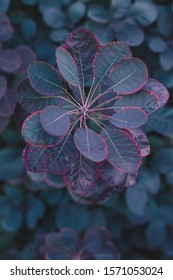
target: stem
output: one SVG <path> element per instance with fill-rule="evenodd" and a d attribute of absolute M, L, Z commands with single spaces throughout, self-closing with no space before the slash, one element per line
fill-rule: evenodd
<path fill-rule="evenodd" d="M 94 78 L 91 85 L 87 98 L 85 104 L 85 106 L 89 105 L 87 104 L 89 100 L 90 94 L 91 96 L 92 89 L 94 85 L 95 81 L 95 78 Z"/>
<path fill-rule="evenodd" d="M 81 104 L 68 92 L 64 87 L 62 92 L 61 90 L 62 94 L 63 93 L 65 92 L 78 106 L 81 107 Z"/>

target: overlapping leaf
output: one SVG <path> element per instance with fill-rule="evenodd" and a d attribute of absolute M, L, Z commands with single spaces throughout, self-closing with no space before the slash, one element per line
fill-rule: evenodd
<path fill-rule="evenodd" d="M 40 173 L 44 173 L 46 170 L 46 165 L 47 159 L 46 148 L 42 148 L 38 147 L 28 144 L 27 143 L 26 147 L 23 152 L 23 160 L 24 164 L 27 169 L 28 170 L 32 172 Z"/>

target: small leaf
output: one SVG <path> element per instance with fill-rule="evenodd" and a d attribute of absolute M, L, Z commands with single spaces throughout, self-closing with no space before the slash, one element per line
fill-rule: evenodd
<path fill-rule="evenodd" d="M 59 8 L 49 7 L 43 12 L 43 18 L 46 24 L 50 27 L 55 29 L 58 28 L 56 29 L 62 28 L 65 24 L 65 19 L 66 21 L 65 15 Z"/>
<path fill-rule="evenodd" d="M 164 148 L 160 150 L 153 156 L 152 162 L 151 160 L 152 167 L 153 169 L 162 174 L 166 174 L 164 175 L 171 173 L 173 169 L 173 149 L 171 148 Z"/>
<path fill-rule="evenodd" d="M 41 110 L 48 106 L 55 105 L 59 105 L 62 101 L 63 100 L 58 97 L 60 96 L 43 96 L 32 87 L 31 87 L 30 83 L 28 79 L 27 79 L 25 80 L 24 80 L 19 84 L 18 89 L 17 98 L 23 108 L 32 113 L 38 110 Z"/>
<path fill-rule="evenodd" d="M 75 131 L 74 136 L 74 141 L 77 148 L 80 151 L 83 156 L 89 159 L 94 162 L 100 162 L 104 160 L 106 158 L 107 154 L 107 146 L 105 141 L 101 136 L 90 129 L 80 128 L 79 128 Z"/>
<path fill-rule="evenodd" d="M 0 50 L 0 68 L 3 72 L 4 71 L 8 73 L 11 73 L 17 70 L 21 66 L 22 62 L 21 58 L 19 54 L 16 50 Z"/>
<path fill-rule="evenodd" d="M 44 95 L 48 95 L 47 96 L 51 95 L 60 94 L 64 86 L 64 84 L 54 67 L 49 64 L 45 62 L 35 62 L 28 67 L 28 77 L 31 84 L 34 89 Z"/>
<path fill-rule="evenodd" d="M 108 154 L 107 158 L 108 162 L 114 166 L 115 167 L 123 171 L 130 173 L 134 172 L 138 170 L 141 164 L 141 157 L 140 150 L 137 144 L 133 138 L 127 133 L 123 131 L 112 129 L 107 129 L 101 132 L 102 137 L 106 140 L 106 141 L 108 148 Z"/>
<path fill-rule="evenodd" d="M 57 106 L 48 106 L 42 111 L 40 117 L 41 123 L 44 129 L 50 134 L 54 136 L 64 136 L 68 131 L 70 127 L 70 118 L 68 114 L 68 111 L 66 111 Z"/>
<path fill-rule="evenodd" d="M 132 15 L 139 24 L 145 27 L 146 26 L 147 26 L 154 22 L 157 18 L 157 10 L 158 12 L 156 5 L 152 4 L 154 3 L 146 2 L 141 2 L 143 1 L 137 2 L 137 1 L 132 5 L 131 9 L 131 13 Z"/>
<path fill-rule="evenodd" d="M 148 45 L 149 47 L 152 51 L 157 53 L 161 53 L 165 51 L 167 47 L 166 41 L 160 37 L 158 36 L 152 36 L 152 37 L 148 39 Z"/>
<path fill-rule="evenodd" d="M 8 17 L 4 14 L 1 14 L 1 11 L 0 14 L 0 42 L 4 42 L 9 40 L 12 36 L 13 32 L 13 28 Z"/>
<path fill-rule="evenodd" d="M 110 80 L 109 84 L 110 88 L 108 89 L 112 89 L 118 94 L 128 94 L 136 92 L 142 88 L 146 82 L 146 81 L 148 77 L 148 73 L 146 65 L 140 60 L 136 58 L 131 58 L 133 59 L 127 59 L 122 61 L 118 64 L 116 65 L 112 68 L 109 76 Z"/>
<path fill-rule="evenodd" d="M 35 145 L 41 147 L 49 147 L 54 146 L 59 143 L 62 139 L 61 137 L 52 136 L 45 131 L 41 124 L 40 119 L 40 115 L 41 111 L 38 111 L 33 113 L 27 117 L 23 124 L 22 129 L 22 134 L 26 142 L 27 142 L 30 144 Z"/>
<path fill-rule="evenodd" d="M 28 171 L 39 173 L 44 173 L 46 170 L 46 163 L 47 159 L 46 148 L 42 148 L 30 145 L 31 144 L 27 144 L 26 147 L 23 152 L 23 162 Z"/>
<path fill-rule="evenodd" d="M 56 58 L 58 67 L 62 75 L 67 82 L 71 85 L 76 86 L 74 87 L 79 87 L 80 83 L 78 70 L 74 60 L 70 53 L 64 48 L 62 47 L 58 47 L 56 51 Z"/>
<path fill-rule="evenodd" d="M 7 81 L 5 77 L 4 76 L 0 76 L 0 99 L 3 97 L 6 92 L 7 88 Z"/>
<path fill-rule="evenodd" d="M 118 111 L 110 117 L 110 123 L 117 127 L 124 128 L 137 128 L 143 125 L 147 122 L 148 119 L 148 115 L 141 109 L 137 108 L 133 108 L 127 107 L 128 108 L 124 108 Z"/>
<path fill-rule="evenodd" d="M 167 233 L 165 225 L 163 221 L 158 219 L 151 222 L 148 226 L 146 230 L 146 237 L 149 248 L 155 249 L 153 248 L 159 247 L 163 244 L 167 236 Z"/>
<path fill-rule="evenodd" d="M 98 165 L 85 158 L 80 154 L 79 155 L 72 163 L 69 171 L 64 177 L 65 182 L 67 186 L 68 187 L 73 190 L 76 194 L 82 195 L 88 192 L 95 184 L 98 179 L 99 175 L 99 172 Z"/>
<path fill-rule="evenodd" d="M 87 14 L 89 18 L 96 22 L 101 23 L 108 23 L 110 18 L 109 17 L 109 13 L 105 10 L 107 9 L 104 9 L 102 5 L 98 4 L 96 4 L 91 6 L 90 6 L 88 10 L 88 13 Z"/>
<path fill-rule="evenodd" d="M 68 137 L 64 137 L 63 141 L 62 141 L 56 146 L 47 150 L 48 156 L 46 164 L 47 171 L 48 171 L 55 174 L 61 174 L 67 172 L 70 168 L 71 164 L 76 157 L 77 155 L 77 150 L 74 143 L 72 135 Z"/>
<path fill-rule="evenodd" d="M 86 9 L 85 5 L 83 5 L 85 4 L 80 2 L 82 1 L 77 1 L 73 3 L 72 3 L 68 10 L 68 16 L 72 23 L 75 24 L 79 22 L 84 16 Z"/>
<path fill-rule="evenodd" d="M 163 69 L 163 70 L 168 71 L 172 69 L 173 67 L 173 51 L 172 47 L 167 47 L 165 51 L 164 52 L 160 54 L 160 63 Z"/>

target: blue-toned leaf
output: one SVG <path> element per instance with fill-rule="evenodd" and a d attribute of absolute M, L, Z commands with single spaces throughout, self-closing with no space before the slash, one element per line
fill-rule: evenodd
<path fill-rule="evenodd" d="M 160 54 L 160 63 L 163 69 L 163 70 L 167 71 L 172 69 L 173 67 L 173 48 L 171 47 L 167 47 L 165 51 L 164 52 Z"/>
<path fill-rule="evenodd" d="M 129 48 L 126 44 L 119 42 L 112 42 L 114 43 L 109 43 L 102 47 L 101 49 L 96 55 L 94 59 L 93 66 L 93 74 L 96 80 L 96 85 L 97 87 L 100 83 L 104 83 L 110 73 L 110 71 L 112 68 L 114 66 L 119 62 L 124 59 L 131 58 L 132 56 L 131 52 Z"/>
<path fill-rule="evenodd" d="M 57 43 L 59 43 L 64 42 L 69 33 L 69 31 L 67 29 L 63 28 L 58 30 L 53 30 L 50 34 L 50 36 L 51 40 Z"/>
<path fill-rule="evenodd" d="M 59 174 L 67 172 L 70 168 L 71 164 L 76 157 L 77 155 L 77 150 L 74 143 L 72 135 L 68 137 L 64 137 L 63 141 L 60 142 L 56 147 L 48 149 L 48 158 L 46 164 L 47 171 L 48 171 L 55 174 Z"/>
<path fill-rule="evenodd" d="M 152 221 L 148 226 L 146 230 L 146 237 L 148 245 L 150 248 L 154 248 L 160 246 L 164 241 L 166 237 L 166 229 L 164 224 L 161 220 L 157 219 L 159 220 Z"/>
<path fill-rule="evenodd" d="M 108 23 L 110 19 L 108 11 L 101 5 L 97 4 L 90 6 L 87 13 L 88 17 L 94 21 L 100 23 Z"/>
<path fill-rule="evenodd" d="M 107 129 L 103 131 L 102 130 L 101 134 L 104 138 L 106 141 L 108 148 L 108 154 L 107 159 L 110 164 L 119 169 L 123 171 L 131 173 L 136 171 L 139 169 L 141 162 L 141 157 L 140 150 L 137 144 L 133 138 L 127 133 L 123 131 L 112 129 Z"/>
<path fill-rule="evenodd" d="M 43 96 L 32 87 L 31 87 L 30 83 L 28 79 L 26 79 L 19 84 L 17 96 L 18 101 L 19 101 L 23 108 L 32 113 L 38 110 L 41 110 L 48 106 L 59 105 L 62 100 L 57 96 Z"/>
<path fill-rule="evenodd" d="M 127 189 L 125 195 L 126 202 L 128 207 L 131 212 L 137 216 L 142 216 L 144 213 L 146 209 L 146 206 L 148 201 L 148 197 L 146 193 L 143 190 L 139 189 L 137 184 Z"/>
<path fill-rule="evenodd" d="M 148 168 L 142 168 L 139 173 L 138 180 L 138 189 L 140 189 L 144 191 L 149 194 L 153 194 L 153 195 L 158 193 L 160 189 L 161 183 L 160 177 L 158 173 L 153 170 L 152 170 Z"/>
<path fill-rule="evenodd" d="M 92 64 L 94 57 L 97 52 L 99 48 L 99 44 L 97 40 L 93 34 L 84 29 L 80 28 L 72 32 L 68 38 L 66 40 L 65 46 L 68 51 L 70 52 L 74 59 L 79 73 L 81 88 L 82 88 L 86 85 L 90 85 L 92 80 Z"/>
<path fill-rule="evenodd" d="M 143 131 L 141 128 L 136 128 L 138 129 L 128 129 L 128 131 L 133 137 L 138 144 L 141 152 L 142 157 L 149 155 L 150 151 L 150 144 L 148 140 L 147 136 Z"/>
<path fill-rule="evenodd" d="M 77 1 L 73 3 L 72 4 L 69 8 L 68 11 L 68 16 L 71 22 L 74 24 L 78 23 L 83 17 L 85 13 L 86 9 L 85 5 L 81 1 Z"/>
<path fill-rule="evenodd" d="M 107 154 L 107 146 L 105 141 L 102 137 L 102 136 L 93 131 L 94 130 L 82 128 L 79 128 L 75 131 L 74 136 L 74 141 L 77 148 L 81 153 L 83 156 L 94 162 L 100 162 L 104 160 L 106 158 Z"/>
<path fill-rule="evenodd" d="M 24 175 L 24 167 L 21 160 L 21 149 L 11 148 L 8 147 L 0 150 L 0 167 L 1 165 L 0 172 L 0 180 L 11 180 L 15 179 L 20 178 Z"/>
<path fill-rule="evenodd" d="M 0 42 L 3 42 L 9 40 L 12 36 L 13 32 L 13 28 L 8 17 L 6 15 L 2 14 L 0 14 Z M 5 0 L 4 2 L 6 2 Z"/>
<path fill-rule="evenodd" d="M 56 58 L 58 67 L 62 75 L 67 82 L 71 85 L 76 86 L 74 87 L 79 87 L 80 83 L 79 74 L 76 64 L 73 58 L 69 52 L 64 48 L 62 47 L 58 47 L 56 51 Z"/>
<path fill-rule="evenodd" d="M 22 134 L 26 142 L 27 142 L 30 144 L 35 145 L 41 147 L 49 147 L 54 146 L 59 143 L 62 139 L 61 137 L 52 136 L 46 132 L 42 126 L 40 119 L 41 110 L 36 112 L 31 114 L 24 122 L 22 128 Z"/>
<path fill-rule="evenodd" d="M 28 41 L 32 39 L 36 34 L 37 30 L 37 26 L 35 21 L 31 18 L 26 18 L 28 19 L 23 20 L 21 24 L 21 32 L 24 38 Z"/>
<path fill-rule="evenodd" d="M 0 69 L 5 72 L 10 73 L 11 73 L 17 70 L 21 66 L 22 62 L 21 58 L 19 54 L 16 50 L 0 50 Z"/>
<path fill-rule="evenodd" d="M 154 52 L 159 53 L 161 53 L 165 51 L 167 47 L 166 41 L 164 41 L 164 39 L 158 36 L 151 36 L 153 37 L 149 38 L 148 43 L 149 48 Z"/>
<path fill-rule="evenodd" d="M 29 195 L 27 202 L 26 209 L 26 222 L 29 229 L 34 229 L 37 223 L 38 219 L 42 217 L 44 215 L 45 209 L 43 203 L 37 198 L 33 196 Z"/>
<path fill-rule="evenodd" d="M 23 45 L 19 45 L 16 49 L 18 52 L 22 60 L 22 64 L 20 68 L 19 67 L 18 71 L 26 73 L 28 65 L 31 63 L 32 63 L 36 62 L 37 58 L 36 59 L 36 54 L 27 46 Z"/>
<path fill-rule="evenodd" d="M 6 93 L 0 100 L 0 115 L 6 117 L 8 117 L 12 115 L 14 111 L 16 103 L 16 93 L 15 89 L 8 89 Z"/>
<path fill-rule="evenodd" d="M 146 65 L 140 60 L 136 58 L 131 58 L 133 59 L 127 59 L 122 61 L 118 64 L 114 66 L 111 70 L 109 77 L 110 80 L 109 85 L 109 89 L 113 89 L 117 94 L 128 94 L 136 92 L 142 88 L 146 82 L 146 81 L 148 77 L 148 73 Z"/>
<path fill-rule="evenodd" d="M 141 109 L 145 111 L 145 112 L 149 114 L 153 112 L 159 108 L 160 106 L 160 100 L 157 94 L 155 94 L 155 92 L 150 91 L 146 89 L 142 88 L 141 90 L 135 93 L 134 94 L 121 96 L 121 98 L 118 98 L 115 103 L 113 107 L 115 112 L 119 111 L 119 110 L 127 107 L 131 107 Z"/>
<path fill-rule="evenodd" d="M 146 26 L 147 26 L 154 22 L 157 18 L 158 13 L 157 12 L 157 6 L 150 2 L 142 2 L 144 1 L 137 2 L 137 1 L 132 5 L 131 12 L 132 15 L 139 24 L 145 27 Z"/>
<path fill-rule="evenodd" d="M 49 7 L 43 11 L 43 18 L 46 24 L 50 27 L 55 29 L 62 28 L 65 24 L 65 19 L 66 21 L 65 14 L 59 9 L 61 8 L 55 7 Z"/>
<path fill-rule="evenodd" d="M 172 12 L 170 8 L 165 6 L 160 6 L 159 9 L 158 21 L 157 22 L 158 28 L 160 32 L 164 37 L 168 37 L 172 35 L 173 29 L 173 21 Z"/>
<path fill-rule="evenodd" d="M 2 13 L 2 14 L 7 12 L 8 8 L 9 8 L 10 2 L 12 0 L 1 0 L 0 3 L 0 13 Z"/>
<path fill-rule="evenodd" d="M 155 170 L 160 173 L 164 174 L 168 174 L 172 172 L 173 168 L 173 149 L 171 148 L 163 148 L 154 155 L 151 163 L 154 170 Z"/>
<path fill-rule="evenodd" d="M 56 71 L 54 67 L 49 64 L 45 62 L 38 62 L 31 64 L 28 68 L 28 77 L 30 82 L 34 89 L 44 95 L 48 95 L 47 96 L 51 95 L 60 94 L 61 96 L 61 93 L 60 93 L 64 86 L 64 84 L 62 80 L 59 76 L 57 71 Z"/>
<path fill-rule="evenodd" d="M 121 18 L 126 15 L 126 14 L 129 10 L 131 5 L 131 0 L 121 1 L 123 0 L 112 0 L 111 3 L 111 8 L 112 8 L 114 13 L 114 17 L 117 19 Z"/>
<path fill-rule="evenodd" d="M 7 88 L 7 81 L 5 77 L 4 76 L 0 76 L 0 99 L 3 97 L 6 92 Z"/>
<path fill-rule="evenodd" d="M 64 177 L 65 182 L 67 186 L 68 187 L 73 190 L 76 194 L 82 195 L 86 193 L 93 187 L 98 179 L 99 175 L 99 169 L 98 165 L 85 158 L 80 154 L 79 154 L 77 158 L 72 162 L 71 167 L 69 171 Z"/>
<path fill-rule="evenodd" d="M 47 172 L 46 174 L 46 178 L 45 179 L 49 186 L 53 187 L 57 189 L 61 189 L 65 187 L 65 184 L 62 176 L 60 175 Z"/>
<path fill-rule="evenodd" d="M 14 232 L 18 230 L 21 226 L 23 221 L 23 213 L 19 211 L 18 210 L 13 208 L 9 206 L 10 207 L 6 207 L 5 214 L 3 218 L 1 223 L 2 223 L 3 228 L 8 232 Z"/>
<path fill-rule="evenodd" d="M 68 131 L 70 127 L 70 118 L 68 114 L 68 112 L 57 106 L 48 106 L 42 111 L 40 117 L 41 125 L 42 125 L 46 132 L 54 136 L 64 136 Z"/>
<path fill-rule="evenodd" d="M 28 170 L 32 172 L 40 173 L 44 173 L 46 170 L 46 165 L 47 159 L 46 148 L 42 148 L 30 145 L 31 144 L 27 144 L 26 147 L 23 152 L 23 162 L 27 170 Z"/>
<path fill-rule="evenodd" d="M 137 128 L 143 125 L 147 122 L 148 118 L 148 115 L 142 109 L 136 108 L 126 107 L 128 108 L 124 108 L 118 111 L 110 117 L 110 123 L 117 127 L 124 128 L 128 128 L 128 129 L 132 128 Z"/>
<path fill-rule="evenodd" d="M 121 41 L 128 44 L 129 45 L 133 47 L 141 45 L 144 40 L 144 33 L 142 29 L 137 25 L 134 22 L 133 24 L 126 21 L 121 21 L 114 24 L 114 26 L 113 30 L 114 30 L 117 40 Z"/>

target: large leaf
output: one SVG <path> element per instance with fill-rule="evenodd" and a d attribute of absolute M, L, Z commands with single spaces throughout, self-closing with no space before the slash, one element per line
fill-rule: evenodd
<path fill-rule="evenodd" d="M 31 144 L 27 144 L 26 147 L 23 152 L 23 162 L 28 171 L 39 173 L 44 173 L 46 170 L 46 163 L 47 159 L 46 148 L 42 148 L 30 145 Z"/>
<path fill-rule="evenodd" d="M 126 107 L 128 108 L 124 108 L 118 111 L 110 117 L 110 123 L 117 127 L 124 128 L 137 128 L 143 125 L 147 122 L 148 118 L 148 116 L 142 109 L 136 108 Z"/>
<path fill-rule="evenodd" d="M 44 96 L 42 95 L 31 86 L 29 80 L 27 79 L 21 82 L 18 88 L 18 92 L 17 97 L 18 101 L 19 101 L 23 108 L 32 113 L 38 110 L 41 110 L 48 106 L 61 104 L 60 103 L 62 102 L 62 99 L 58 98 L 58 96 Z"/>
<path fill-rule="evenodd" d="M 58 144 L 58 146 L 51 148 L 48 149 L 48 158 L 46 163 L 46 167 L 48 171 L 55 174 L 59 174 L 67 172 L 70 168 L 72 161 L 76 158 L 77 154 L 77 150 L 74 143 L 72 135 L 68 137 L 64 137 L 63 141 L 60 142 L 60 144 Z"/>
<path fill-rule="evenodd" d="M 0 76 L 0 98 L 3 97 L 7 89 L 7 81 L 5 77 L 4 76 Z"/>
<path fill-rule="evenodd" d="M 157 95 L 153 92 L 148 90 L 142 89 L 141 90 L 135 93 L 130 95 L 126 95 L 122 96 L 116 100 L 116 102 L 113 107 L 115 112 L 119 111 L 119 110 L 127 107 L 131 107 L 138 108 L 143 110 L 147 113 L 151 113 L 158 109 L 160 106 L 160 100 Z"/>
<path fill-rule="evenodd" d="M 159 107 L 161 107 L 165 105 L 168 100 L 169 96 L 169 93 L 165 86 L 158 81 L 152 78 L 149 78 L 144 86 L 142 90 L 146 90 L 158 96 L 159 100 Z"/>
<path fill-rule="evenodd" d="M 50 134 L 54 136 L 64 136 L 68 131 L 70 127 L 70 118 L 68 114 L 68 112 L 57 106 L 48 106 L 42 111 L 40 117 L 41 123 L 44 129 Z"/>
<path fill-rule="evenodd" d="M 33 113 L 28 117 L 27 118 L 23 124 L 22 129 L 22 134 L 26 142 L 31 143 L 29 144 L 35 145 L 41 147 L 50 147 L 55 145 L 59 143 L 62 139 L 61 137 L 53 136 L 47 133 L 42 126 L 40 120 L 40 115 L 41 111 L 36 111 L 38 112 Z"/>
<path fill-rule="evenodd" d="M 77 194 L 81 195 L 87 193 L 95 184 L 99 176 L 99 169 L 97 164 L 85 158 L 80 154 L 79 154 L 77 158 L 72 162 L 71 167 L 69 171 L 64 177 L 66 185 L 71 189 Z"/>
<path fill-rule="evenodd" d="M 21 58 L 19 54 L 16 50 L 0 50 L 0 68 L 1 70 L 6 72 L 11 73 L 17 70 L 21 66 L 22 62 Z"/>
<path fill-rule="evenodd" d="M 81 88 L 83 88 L 87 83 L 87 85 L 91 83 L 92 79 L 92 70 L 91 72 L 92 67 L 92 63 L 95 55 L 99 48 L 99 44 L 94 35 L 86 30 L 81 28 L 79 28 L 72 32 L 68 38 L 66 40 L 65 46 L 68 51 L 70 52 L 74 59 L 78 69 L 79 73 Z"/>
<path fill-rule="evenodd" d="M 128 131 L 133 137 L 138 144 L 140 148 L 141 154 L 143 157 L 148 155 L 150 152 L 150 145 L 148 139 L 146 135 L 141 128 L 136 128 L 138 129 L 128 129 Z"/>
<path fill-rule="evenodd" d="M 109 74 L 112 67 L 122 60 L 124 59 L 131 58 L 132 56 L 132 54 L 128 46 L 125 44 L 121 42 L 112 42 L 114 43 L 109 43 L 102 47 L 101 49 L 96 55 L 93 62 L 93 74 L 98 84 L 105 81 Z"/>
<path fill-rule="evenodd" d="M 60 93 L 64 87 L 64 84 L 62 80 L 59 76 L 58 73 L 54 67 L 49 64 L 45 62 L 38 62 L 31 64 L 28 68 L 28 77 L 31 84 L 34 89 L 44 95 L 51 95 L 60 94 Z"/>
<path fill-rule="evenodd" d="M 56 51 L 56 59 L 58 67 L 62 75 L 67 82 L 71 85 L 78 87 L 80 86 L 80 82 L 79 73 L 75 62 L 73 58 L 69 52 L 64 48 L 62 47 L 58 47 Z"/>
<path fill-rule="evenodd" d="M 110 164 L 119 169 L 126 172 L 134 172 L 138 170 L 140 166 L 141 162 L 141 157 L 140 150 L 137 144 L 133 138 L 127 133 L 123 131 L 112 129 L 107 129 L 101 132 L 101 136 L 105 138 L 108 148 L 108 154 L 107 159 Z"/>
<path fill-rule="evenodd" d="M 133 59 L 127 59 L 122 61 L 116 65 L 112 68 L 109 77 L 110 79 L 109 88 L 114 90 L 117 94 L 128 94 L 133 93 L 137 91 L 143 87 L 148 77 L 148 73 L 146 65 L 139 59 L 135 58 L 131 58 Z"/>
<path fill-rule="evenodd" d="M 104 160 L 106 158 L 107 154 L 107 146 L 105 141 L 102 137 L 102 136 L 93 131 L 94 130 L 82 128 L 79 128 L 75 131 L 74 136 L 74 141 L 77 148 L 81 153 L 83 156 L 95 162 L 100 162 Z"/>

